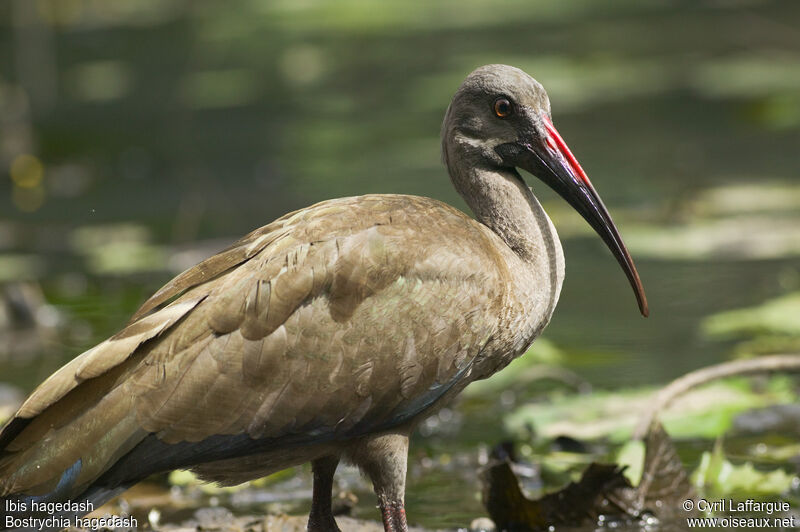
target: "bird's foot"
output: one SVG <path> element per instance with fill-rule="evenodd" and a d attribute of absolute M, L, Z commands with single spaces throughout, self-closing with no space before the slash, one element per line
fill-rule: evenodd
<path fill-rule="evenodd" d="M 408 528 L 404 506 L 403 502 L 394 501 L 381 503 L 381 510 L 385 532 L 408 532 Z"/>
<path fill-rule="evenodd" d="M 333 516 L 329 513 L 326 515 L 316 515 L 312 512 L 309 517 L 306 532 L 341 532 Z"/>

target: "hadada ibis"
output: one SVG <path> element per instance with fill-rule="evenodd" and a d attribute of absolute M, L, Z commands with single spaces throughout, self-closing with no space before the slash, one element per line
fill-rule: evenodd
<path fill-rule="evenodd" d="M 490 64 L 473 71 L 458 89 L 447 111 L 442 128 L 443 159 L 454 185 L 475 215 L 475 219 L 437 200 L 405 195 L 370 195 L 331 200 L 288 214 L 250 233 L 227 249 L 177 276 L 143 304 L 123 330 L 72 360 L 41 384 L 0 432 L 0 501 L 89 501 L 96 507 L 153 473 L 188 468 L 206 480 L 232 485 L 311 461 L 314 486 L 308 531 L 338 531 L 331 509 L 332 477 L 341 459 L 357 465 L 373 483 L 386 531 L 407 531 L 404 496 L 409 435 L 421 420 L 476 379 L 488 378 L 526 350 L 551 319 L 563 283 L 565 258 L 554 226 L 517 169 L 536 175 L 571 204 L 600 235 L 625 271 L 645 317 L 649 311 L 637 270 L 610 216 L 582 168 L 553 125 L 548 96 L 540 84 L 518 68 Z"/>

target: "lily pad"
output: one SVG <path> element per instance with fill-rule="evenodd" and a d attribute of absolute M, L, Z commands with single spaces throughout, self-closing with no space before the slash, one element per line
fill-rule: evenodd
<path fill-rule="evenodd" d="M 758 334 L 782 334 L 800 336 L 800 292 L 793 292 L 757 306 L 718 313 L 706 319 L 703 324 L 703 329 L 710 337 L 729 337 Z"/>
<path fill-rule="evenodd" d="M 692 481 L 697 488 L 718 496 L 724 496 L 739 493 L 743 493 L 749 495 L 778 495 L 789 490 L 796 478 L 779 468 L 767 471 L 761 471 L 756 469 L 750 461 L 740 465 L 732 464 L 726 457 L 721 443 L 717 442 L 712 452 L 706 452 L 702 455 L 700 463 L 692 476 Z"/>
<path fill-rule="evenodd" d="M 759 181 L 757 185 L 748 183 L 713 187 L 697 191 L 688 199 L 668 208 L 681 221 L 665 224 L 646 223 L 640 225 L 632 224 L 626 231 L 626 240 L 634 255 L 661 259 L 702 260 L 710 258 L 734 260 L 766 259 L 800 255 L 800 185 L 778 181 L 766 182 L 759 179 L 739 177 L 750 182 Z"/>
<path fill-rule="evenodd" d="M 800 335 L 795 336 L 787 335 L 769 335 L 765 336 L 759 336 L 737 343 L 734 349 L 734 356 L 737 358 L 750 358 L 755 356 L 785 353 L 791 353 L 800 352 Z"/>
<path fill-rule="evenodd" d="M 195 487 L 204 493 L 209 494 L 235 493 L 251 487 L 264 487 L 292 478 L 296 473 L 296 468 L 289 468 L 276 472 L 271 475 L 233 486 L 223 486 L 216 483 L 211 483 L 201 479 L 191 471 L 187 470 L 174 470 L 169 474 L 168 481 L 172 486 L 191 487 Z"/>
<path fill-rule="evenodd" d="M 89 268 L 93 273 L 120 275 L 149 271 L 160 271 L 166 269 L 167 255 L 161 247 L 145 243 L 127 242 L 116 242 L 93 249 L 89 255 Z"/>
<path fill-rule="evenodd" d="M 44 269 L 44 265 L 41 259 L 33 255 L 13 254 L 8 253 L 0 255 L 0 282 L 8 282 L 35 279 L 42 275 Z"/>
<path fill-rule="evenodd" d="M 760 459 L 764 459 L 777 462 L 787 462 L 791 460 L 796 461 L 800 454 L 800 443 L 790 443 L 783 445 L 771 445 L 764 443 L 758 443 L 749 453 L 756 456 Z"/>
<path fill-rule="evenodd" d="M 764 183 L 755 177 L 751 177 L 751 184 L 741 184 L 710 188 L 702 191 L 692 200 L 690 207 L 693 214 L 705 217 L 731 215 L 739 215 L 743 213 L 766 213 L 774 216 L 777 212 L 800 212 L 800 186 L 777 182 Z"/>
<path fill-rule="evenodd" d="M 584 440 L 607 438 L 618 443 L 629 439 L 638 420 L 647 407 L 652 396 L 657 392 L 657 388 L 639 388 L 641 389 L 616 392 L 596 392 L 591 394 L 556 397 L 552 402 L 526 405 L 515 410 L 505 419 L 506 429 L 521 436 L 527 435 L 532 425 L 537 433 L 549 438 L 565 435 Z M 781 377 L 772 377 L 766 390 L 753 391 L 748 380 L 739 378 L 720 381 L 688 392 L 673 402 L 660 416 L 668 432 L 675 438 L 714 438 L 730 430 L 736 415 L 747 410 L 777 403 L 788 403 L 796 400 L 796 395 Z"/>
<path fill-rule="evenodd" d="M 150 233 L 144 226 L 133 224 L 114 224 L 103 226 L 89 226 L 76 229 L 71 238 L 72 247 L 78 253 L 86 256 L 89 268 L 93 273 L 103 274 L 122 275 L 145 271 L 158 271 L 167 268 L 167 254 L 164 248 L 150 243 Z"/>
<path fill-rule="evenodd" d="M 770 52 L 748 52 L 726 58 L 716 58 L 712 61 L 708 61 L 695 71 L 694 84 L 698 90 L 713 97 L 727 96 L 748 97 L 771 94 L 782 91 L 796 91 L 800 86 L 800 62 L 795 55 Z"/>
<path fill-rule="evenodd" d="M 524 385 L 532 381 L 550 377 L 562 380 L 569 380 L 569 376 L 560 373 L 561 369 L 554 366 L 563 360 L 563 353 L 556 345 L 544 338 L 539 338 L 526 353 L 511 362 L 506 368 L 492 376 L 491 378 L 473 383 L 465 390 L 464 395 L 470 397 L 493 394 L 498 391 L 507 389 L 513 386 Z M 552 372 L 543 367 L 552 368 Z"/>
<path fill-rule="evenodd" d="M 626 241 L 633 255 L 652 258 L 690 260 L 705 260 L 710 258 L 736 260 L 770 259 L 800 255 L 800 216 L 783 216 L 779 217 L 753 214 L 736 216 L 707 220 L 702 219 L 679 225 L 665 226 L 650 225 L 634 226 L 626 231 Z"/>

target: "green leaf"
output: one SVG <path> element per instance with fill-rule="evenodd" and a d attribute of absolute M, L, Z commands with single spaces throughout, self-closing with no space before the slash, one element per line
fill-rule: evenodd
<path fill-rule="evenodd" d="M 464 395 L 470 397 L 492 394 L 509 388 L 516 385 L 522 385 L 545 377 L 546 373 L 541 371 L 543 365 L 558 365 L 563 359 L 563 353 L 556 345 L 544 338 L 539 338 L 525 353 L 513 361 L 504 369 L 488 379 L 475 382 L 465 390 Z"/>
<path fill-rule="evenodd" d="M 726 458 L 721 443 L 717 442 L 712 452 L 705 452 L 698 467 L 692 475 L 692 481 L 696 487 L 716 496 L 725 496 L 738 493 L 743 493 L 749 495 L 779 495 L 789 490 L 795 477 L 780 468 L 768 471 L 757 470 L 751 462 L 746 462 L 740 465 L 733 464 Z"/>
<path fill-rule="evenodd" d="M 779 334 L 800 335 L 800 292 L 794 292 L 753 307 L 723 312 L 711 316 L 704 321 L 703 328 L 706 334 L 715 337 L 727 337 L 754 334 Z"/>
<path fill-rule="evenodd" d="M 626 466 L 623 472 L 626 478 L 630 481 L 632 486 L 638 486 L 642 476 L 646 449 L 645 444 L 642 440 L 628 440 L 619 450 L 617 454 L 616 463 L 620 466 Z"/>
<path fill-rule="evenodd" d="M 584 395 L 552 396 L 550 402 L 525 405 L 514 410 L 505 419 L 506 429 L 523 438 L 532 426 L 538 434 L 548 437 L 565 435 L 584 440 L 607 438 L 612 441 L 623 442 L 630 438 L 634 427 L 656 393 L 658 388 L 642 388 L 615 392 L 596 392 Z M 731 426 L 736 415 L 748 410 L 774 404 L 793 402 L 797 396 L 782 377 L 773 377 L 765 390 L 753 390 L 746 378 L 735 378 L 716 382 L 691 391 L 676 399 L 674 403 L 661 413 L 660 419 L 669 433 L 675 438 L 715 438 L 725 433 Z"/>

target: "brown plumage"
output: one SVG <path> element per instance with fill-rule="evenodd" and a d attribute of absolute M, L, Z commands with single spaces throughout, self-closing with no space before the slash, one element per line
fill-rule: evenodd
<path fill-rule="evenodd" d="M 496 64 L 471 74 L 454 99 L 443 127 L 444 154 L 452 179 L 477 216 L 478 221 L 436 200 L 402 195 L 373 195 L 327 201 L 285 216 L 253 232 L 224 251 L 179 275 L 148 300 L 121 332 L 71 361 L 39 386 L 0 433 L 0 498 L 106 500 L 153 472 L 190 467 L 205 478 L 231 485 L 312 460 L 316 484 L 309 530 L 336 530 L 330 511 L 330 482 L 340 456 L 357 463 L 373 480 L 387 530 L 405 530 L 403 499 L 408 434 L 421 418 L 475 379 L 488 377 L 524 351 L 551 318 L 563 277 L 563 254 L 550 221 L 513 166 L 540 172 L 513 147 L 519 138 L 547 140 L 540 113 L 550 111 L 542 87 L 521 71 Z M 544 160 L 564 167 L 545 170 L 574 179 L 577 171 L 557 149 Z M 521 123 L 509 121 L 491 106 L 497 97 L 512 99 Z M 612 248 L 637 288 L 638 279 L 627 255 Z"/>

